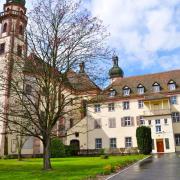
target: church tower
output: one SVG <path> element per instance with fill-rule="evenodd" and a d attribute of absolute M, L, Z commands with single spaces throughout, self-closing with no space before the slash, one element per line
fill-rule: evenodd
<path fill-rule="evenodd" d="M 119 79 L 122 79 L 124 75 L 124 74 L 123 70 L 119 67 L 118 62 L 119 61 L 118 56 L 113 56 L 112 59 L 113 63 L 113 67 L 109 70 L 109 74 L 111 81 L 112 84 L 115 80 Z"/>
<path fill-rule="evenodd" d="M 2 76 L 7 82 L 5 83 L 6 87 L 5 88 L 0 90 L 0 111 L 1 113 L 2 111 L 4 115 L 8 111 L 8 107 L 10 94 L 10 82 L 12 75 L 13 67 L 15 59 L 16 60 L 22 60 L 26 56 L 27 50 L 26 46 L 27 46 L 25 35 L 25 30 L 27 25 L 27 21 L 25 4 L 25 0 L 6 0 L 6 2 L 4 5 L 3 12 L 0 13 L 0 78 L 0 85 L 2 82 Z M 2 120 L 0 120 L 0 155 L 5 155 L 8 153 L 7 150 L 8 144 L 7 146 L 6 128 L 7 124 L 2 122 Z M 2 117 L 5 121 L 8 117 Z"/>

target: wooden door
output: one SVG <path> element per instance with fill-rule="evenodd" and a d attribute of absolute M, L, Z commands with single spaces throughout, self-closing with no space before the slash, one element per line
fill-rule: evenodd
<path fill-rule="evenodd" d="M 164 146 L 163 139 L 158 139 L 156 143 L 157 143 L 157 152 L 159 153 L 163 153 L 164 151 Z"/>

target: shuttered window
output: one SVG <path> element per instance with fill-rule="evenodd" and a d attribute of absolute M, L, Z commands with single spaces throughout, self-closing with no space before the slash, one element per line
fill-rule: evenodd
<path fill-rule="evenodd" d="M 116 128 L 116 119 L 114 118 L 110 118 L 109 121 L 109 128 Z"/>
<path fill-rule="evenodd" d="M 124 127 L 130 126 L 134 126 L 134 117 L 126 116 L 128 117 L 125 117 L 121 118 L 121 126 Z"/>

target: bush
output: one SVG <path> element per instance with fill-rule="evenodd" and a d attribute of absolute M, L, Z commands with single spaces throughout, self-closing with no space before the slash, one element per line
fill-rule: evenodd
<path fill-rule="evenodd" d="M 0 158 L 5 160 L 8 159 L 15 159 L 15 156 L 11 155 L 5 155 Z"/>
<path fill-rule="evenodd" d="M 111 165 L 107 165 L 103 167 L 103 173 L 104 175 L 108 175 L 115 171 L 115 168 Z"/>
<path fill-rule="evenodd" d="M 100 155 L 101 159 L 108 159 L 110 157 L 107 155 L 101 155 L 101 157 Z"/>
<path fill-rule="evenodd" d="M 65 148 L 65 155 L 68 156 L 73 156 L 74 155 L 74 151 L 72 146 L 70 145 L 66 145 Z"/>
<path fill-rule="evenodd" d="M 65 147 L 61 140 L 59 138 L 55 138 L 51 140 L 50 153 L 51 151 L 51 158 L 65 157 Z"/>
<path fill-rule="evenodd" d="M 99 154 L 100 155 L 104 155 L 105 153 L 105 149 L 100 149 Z"/>
<path fill-rule="evenodd" d="M 140 126 L 142 127 L 138 127 L 136 131 L 136 136 L 137 140 L 138 148 L 139 149 L 141 154 L 145 154 L 146 155 L 151 153 L 152 151 L 152 141 L 151 134 L 151 130 L 150 128 L 145 126 Z"/>

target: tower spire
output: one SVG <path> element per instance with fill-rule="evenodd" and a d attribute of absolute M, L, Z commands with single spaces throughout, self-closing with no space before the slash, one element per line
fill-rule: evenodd
<path fill-rule="evenodd" d="M 118 56 L 115 56 L 115 54 L 112 58 L 113 63 L 113 67 L 110 69 L 109 73 L 110 79 L 115 80 L 113 79 L 119 78 L 123 78 L 124 74 L 123 70 L 119 67 L 118 62 Z"/>

